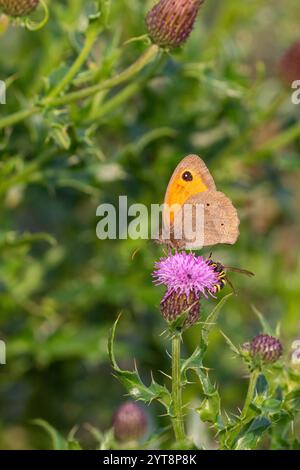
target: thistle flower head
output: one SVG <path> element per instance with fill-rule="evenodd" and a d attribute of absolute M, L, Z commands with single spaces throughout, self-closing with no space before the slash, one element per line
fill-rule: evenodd
<path fill-rule="evenodd" d="M 300 80 L 300 39 L 296 40 L 285 52 L 281 58 L 279 64 L 279 72 L 281 77 L 283 81 L 287 86 L 291 86 L 292 83 L 297 80 Z"/>
<path fill-rule="evenodd" d="M 260 334 L 255 336 L 250 343 L 244 343 L 243 349 L 248 352 L 251 357 L 255 360 L 259 360 L 263 363 L 273 363 L 277 361 L 281 357 L 282 353 L 282 346 L 280 341 L 276 338 L 272 336 L 265 334 Z"/>
<path fill-rule="evenodd" d="M 193 253 L 180 252 L 180 253 L 171 254 L 167 257 L 161 259 L 155 263 L 155 269 L 153 273 L 154 281 L 156 285 L 165 285 L 170 293 L 176 291 L 176 293 L 188 295 L 192 292 L 198 293 L 207 296 L 207 293 L 215 293 L 216 285 L 219 285 L 219 273 L 215 271 L 214 266 L 207 260 L 200 256 L 197 256 Z"/>
<path fill-rule="evenodd" d="M 127 442 L 140 439 L 145 433 L 147 429 L 148 422 L 146 414 L 140 406 L 133 402 L 128 401 L 121 404 L 116 411 L 113 418 L 113 427 L 115 438 L 120 442 Z"/>
<path fill-rule="evenodd" d="M 146 18 L 146 22 L 150 37 L 157 45 L 167 47 L 177 47 L 183 44 L 188 38 L 191 33 L 200 7 L 204 0 L 160 0 L 149 12 Z"/>
<path fill-rule="evenodd" d="M 9 16 L 15 17 L 19 17 L 28 15 L 29 14 L 38 6 L 39 2 L 39 0 L 0 0 L 0 8 L 3 12 Z"/>
<path fill-rule="evenodd" d="M 154 281 L 155 285 L 166 285 L 167 291 L 160 305 L 162 314 L 168 323 L 171 323 L 179 317 L 184 312 L 188 312 L 184 327 L 190 326 L 198 320 L 200 311 L 200 307 L 199 303 L 202 296 L 212 295 L 219 291 L 224 285 L 223 273 L 216 269 L 217 265 L 210 260 L 207 260 L 200 256 L 197 256 L 193 253 L 179 252 L 168 256 L 155 263 L 155 269 L 153 273 Z"/>

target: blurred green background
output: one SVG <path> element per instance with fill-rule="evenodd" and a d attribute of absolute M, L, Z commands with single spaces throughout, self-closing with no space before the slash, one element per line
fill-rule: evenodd
<path fill-rule="evenodd" d="M 119 195 L 127 194 L 130 202 L 150 204 L 162 202 L 166 185 L 175 166 L 188 152 L 201 155 L 214 176 L 218 188 L 232 198 L 241 218 L 241 235 L 236 245 L 213 247 L 213 259 L 226 264 L 249 269 L 256 274 L 253 280 L 233 273 L 230 277 L 238 292 L 221 311 L 220 328 L 238 345 L 261 331 L 252 306 L 258 308 L 272 324 L 281 323 L 282 339 L 287 356 L 292 342 L 299 335 L 300 271 L 300 226 L 299 215 L 300 193 L 300 107 L 291 103 L 291 90 L 279 79 L 278 64 L 283 53 L 300 35 L 299 0 L 207 0 L 202 8 L 192 36 L 183 48 L 165 57 L 151 77 L 113 105 L 105 107 L 126 85 L 105 93 L 100 93 L 82 103 L 35 116 L 1 131 L 0 138 L 1 257 L 0 268 L 0 338 L 7 343 L 7 365 L 0 365 L 0 449 L 47 448 L 50 444 L 46 435 L 29 421 L 42 417 L 65 434 L 76 424 L 80 426 L 78 434 L 88 447 L 93 443 L 83 424 L 88 422 L 103 430 L 110 428 L 113 411 L 123 401 L 125 391 L 112 375 L 107 355 L 108 332 L 119 312 L 123 312 L 118 332 L 117 356 L 122 367 L 132 368 L 134 357 L 143 378 L 149 382 L 151 369 L 157 380 L 165 381 L 159 370 L 169 371 L 166 340 L 159 334 L 165 328 L 158 307 L 164 289 L 153 287 L 151 276 L 153 264 L 162 254 L 162 248 L 146 240 L 99 241 L 96 236 L 96 207 L 103 202 L 116 202 Z M 0 105 L 0 118 L 29 106 L 72 64 L 82 45 L 88 10 L 93 2 L 82 0 L 51 0 L 49 23 L 40 31 L 32 32 L 17 26 L 6 27 L 4 18 L 0 18 L 1 42 L 0 78 L 8 84 L 7 105 Z M 81 86 L 91 70 L 101 80 L 128 66 L 147 47 L 143 41 L 125 42 L 146 32 L 144 18 L 153 1 L 114 0 L 108 29 L 100 34 L 86 65 L 73 86 Z M 235 412 L 240 405 L 246 388 L 245 369 L 236 362 L 217 328 L 211 339 L 207 362 L 219 384 L 224 407 Z M 198 342 L 197 326 L 185 334 L 185 351 L 190 353 Z M 153 426 L 164 424 L 161 407 L 150 406 L 148 410 Z M 196 384 L 185 398 L 195 404 L 199 390 Z M 197 427 L 202 442 L 206 441 L 208 431 Z M 203 301 L 203 309 L 211 309 L 215 301 Z"/>

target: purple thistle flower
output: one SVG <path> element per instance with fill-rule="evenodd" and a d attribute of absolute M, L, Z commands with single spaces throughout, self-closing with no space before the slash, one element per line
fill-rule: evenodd
<path fill-rule="evenodd" d="M 168 256 L 155 263 L 155 269 L 153 273 L 154 281 L 155 285 L 166 285 L 167 291 L 160 304 L 162 314 L 168 323 L 172 322 L 184 312 L 188 310 L 188 315 L 183 327 L 191 326 L 199 319 L 200 307 L 199 302 L 202 296 L 214 295 L 224 286 L 225 282 L 223 277 L 223 273 L 217 270 L 214 263 L 192 253 L 180 252 Z"/>
<path fill-rule="evenodd" d="M 154 281 L 155 285 L 167 285 L 168 293 L 176 291 L 178 293 L 188 295 L 193 291 L 203 295 L 207 298 L 207 293 L 215 294 L 216 290 L 216 287 L 219 283 L 219 278 L 218 274 L 208 260 L 205 259 L 201 256 L 197 256 L 193 253 L 179 252 L 181 253 L 170 254 L 167 258 L 162 258 L 157 262 L 155 264 L 155 269 L 153 273 Z"/>
<path fill-rule="evenodd" d="M 191 33 L 200 7 L 204 0 L 160 0 L 149 12 L 146 18 L 147 27 L 151 38 L 157 45 L 167 47 L 177 47 L 183 44 L 188 38 Z"/>

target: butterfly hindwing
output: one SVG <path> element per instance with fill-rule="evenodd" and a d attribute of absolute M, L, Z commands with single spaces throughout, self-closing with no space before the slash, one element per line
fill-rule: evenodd
<path fill-rule="evenodd" d="M 229 198 L 221 192 L 217 191 L 209 191 L 195 195 L 189 198 L 185 203 L 193 205 L 196 209 L 196 205 L 202 204 L 204 216 L 203 231 L 203 246 L 210 246 L 223 243 L 224 244 L 233 244 L 236 242 L 239 235 L 239 223 L 240 223 L 237 212 Z M 186 248 L 190 248 L 189 244 L 186 244 Z M 195 222 L 193 219 L 193 227 L 195 226 Z"/>

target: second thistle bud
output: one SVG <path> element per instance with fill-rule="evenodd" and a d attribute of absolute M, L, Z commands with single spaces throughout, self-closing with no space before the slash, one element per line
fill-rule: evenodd
<path fill-rule="evenodd" d="M 300 80 L 300 39 L 299 39 L 291 45 L 285 52 L 281 58 L 279 65 L 279 71 L 281 78 L 286 85 L 290 87 L 295 80 Z"/>
<path fill-rule="evenodd" d="M 113 427 L 115 438 L 120 442 L 124 442 L 135 441 L 143 437 L 147 429 L 147 417 L 143 409 L 135 403 L 130 401 L 128 401 L 121 404 L 116 411 L 113 418 Z"/>
<path fill-rule="evenodd" d="M 149 12 L 146 18 L 146 22 L 149 34 L 155 44 L 164 47 L 177 47 L 183 44 L 188 38 L 191 33 L 200 7 L 204 0 L 160 0 Z"/>
<path fill-rule="evenodd" d="M 255 336 L 250 343 L 245 343 L 243 347 L 244 351 L 246 351 L 254 361 L 258 361 L 265 364 L 270 364 L 275 362 L 281 357 L 282 353 L 282 346 L 280 341 L 276 338 L 272 336 L 265 334 L 260 334 Z"/>
<path fill-rule="evenodd" d="M 14 17 L 20 17 L 25 16 L 29 14 L 34 10 L 35 10 L 39 3 L 39 0 L 0 0 L 0 8 L 6 15 Z"/>
<path fill-rule="evenodd" d="M 300 371 L 300 340 L 298 339 L 293 342 L 292 346 L 291 365 L 293 368 L 294 369 Z"/>

